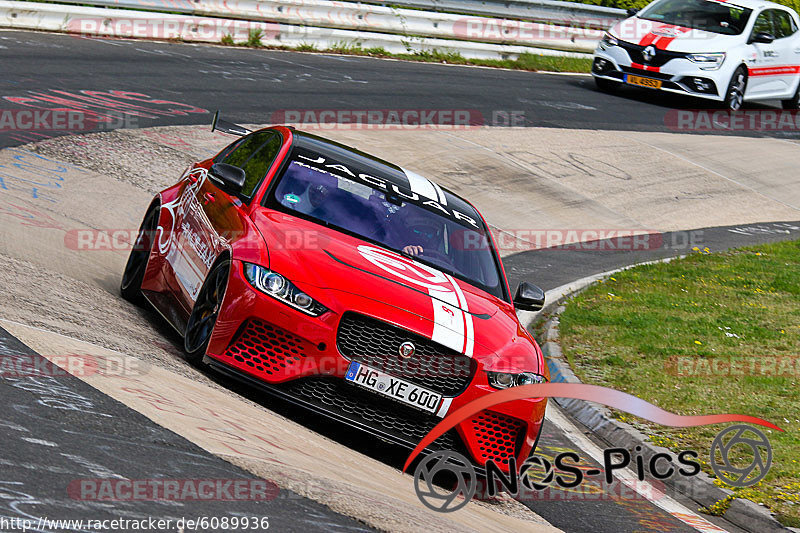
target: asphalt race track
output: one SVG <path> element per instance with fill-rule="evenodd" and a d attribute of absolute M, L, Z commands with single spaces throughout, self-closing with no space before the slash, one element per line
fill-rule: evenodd
<path fill-rule="evenodd" d="M 72 376 L 66 375 L 57 377 L 5 379 L 0 382 L 0 396 L 5 408 L 0 424 L 4 433 L 2 459 L 3 480 L 0 484 L 1 502 L 0 517 L 40 517 L 111 520 L 124 516 L 135 520 L 156 516 L 176 522 L 182 518 L 226 515 L 261 519 L 268 516 L 270 527 L 284 531 L 303 531 L 322 529 L 334 531 L 370 531 L 365 525 L 332 512 L 324 506 L 274 486 L 265 488 L 263 498 L 257 491 L 262 487 L 249 484 L 263 481 L 249 473 L 209 454 Z M 173 479 L 191 479 L 199 474 L 205 479 L 237 480 L 254 489 L 253 501 L 193 501 L 180 505 L 167 501 L 122 502 L 111 507 L 105 502 L 80 498 L 81 490 L 98 491 L 95 481 L 103 478 L 141 480 L 163 477 Z M 43 358 L 0 328 L 0 346 L 5 357 L 33 358 L 32 365 L 47 364 Z M 53 405 L 73 405 L 74 409 L 54 409 Z M 63 487 L 68 487 L 69 497 L 65 497 Z"/>
<path fill-rule="evenodd" d="M 0 31 L 1 109 L 62 108 L 113 114 L 124 108 L 119 102 L 138 106 L 136 113 L 126 113 L 124 126 L 137 129 L 208 124 L 213 110 L 223 109 L 226 117 L 244 124 L 266 124 L 273 113 L 296 110 L 407 109 L 469 110 L 475 125 L 670 133 L 668 114 L 675 109 L 696 109 L 697 101 L 673 96 L 656 105 L 644 91 L 629 90 L 616 97 L 596 91 L 589 76 L 545 74 L 411 63 L 366 58 L 115 40 L 85 39 L 62 35 Z M 164 426 L 139 406 L 132 406 L 74 376 L 66 375 L 35 387 L 0 377 L 0 397 L 6 407 L 0 417 L 4 446 L 0 454 L 0 517 L 39 517 L 100 518 L 109 517 L 270 516 L 270 528 L 279 531 L 360 531 L 374 528 L 347 515 L 348 507 L 334 508 L 317 503 L 322 500 L 282 487 L 274 500 L 263 502 L 125 502 L 112 505 L 69 497 L 64 490 L 77 480 L 93 478 L 262 479 L 247 464 L 224 460 L 175 427 Z M 504 262 L 512 287 L 522 280 L 534 281 L 548 291 L 578 279 L 637 263 L 685 254 L 686 229 L 696 230 L 699 244 L 714 250 L 798 237 L 800 212 L 790 199 L 783 199 L 780 213 L 761 220 L 749 218 L 736 225 L 667 226 L 658 236 L 664 245 L 643 250 L 578 251 L 567 249 L 532 250 L 505 255 Z M 521 502 L 555 527 L 570 532 L 696 531 L 648 500 L 611 498 L 606 487 L 595 487 L 596 499 L 553 493 L 546 499 Z M 180 341 L 163 326 L 154 312 L 135 315 L 148 333 L 142 342 L 163 338 L 162 352 L 172 354 L 171 368 L 188 377 L 196 376 L 258 408 L 266 408 L 362 455 L 394 468 L 401 466 L 408 451 L 346 433 L 337 425 L 303 413 L 211 372 L 182 368 L 177 356 Z M 0 131 L 0 148 L 15 147 L 53 137 L 97 131 L 95 127 L 65 131 Z M 544 457 L 568 450 L 586 457 L 564 429 L 548 423 L 538 447 Z M 82 207 L 79 202 L 46 213 L 95 227 L 89 211 L 110 209 L 91 194 Z M 43 354 L 7 331 L 19 326 L 4 322 L 0 330 L 0 346 L 6 356 L 40 358 Z M 111 293 L 120 273 L 99 274 L 101 266 L 120 263 L 119 255 L 99 261 L 79 279 Z M 127 199 L 119 208 L 127 219 L 135 221 L 148 194 L 132 195 L 133 188 L 109 188 L 110 197 Z M 32 265 L 48 263 L 47 247 L 39 255 L 5 252 Z M 7 189 L 0 173 L 0 215 L 8 215 L 17 198 L 2 200 Z M 47 265 L 57 274 L 70 277 L 83 266 Z M 725 531 L 742 531 L 723 519 L 703 516 Z M 48 408 L 48 403 L 79 403 L 83 408 L 65 411 Z M 698 504 L 679 495 L 670 495 L 694 512 Z M 767 188 L 748 187 L 771 201 Z M 103 346 L 102 335 L 92 333 L 90 341 Z M 24 227 L 13 234 L 34 238 Z M 479 204 L 491 224 L 493 215 Z M 48 328 L 44 320 L 30 325 Z M 597 464 L 585 458 L 585 469 Z"/>
<path fill-rule="evenodd" d="M 0 54 L 5 75 L 0 80 L 0 97 L 32 98 L 27 104 L 36 105 L 36 99 L 59 98 L 73 101 L 81 99 L 59 92 L 100 91 L 131 91 L 212 111 L 220 109 L 241 123 L 266 123 L 274 111 L 304 109 L 459 109 L 475 111 L 474 118 L 478 124 L 646 131 L 669 131 L 665 117 L 673 109 L 696 109 L 702 105 L 696 100 L 666 94 L 661 106 L 653 103 L 646 91 L 626 90 L 624 99 L 598 92 L 589 76 L 535 75 L 525 72 L 431 65 L 366 58 L 116 40 L 87 39 L 60 35 L 0 31 Z M 208 123 L 208 115 L 191 112 L 180 116 L 136 117 L 134 127 Z M 41 138 L 22 132 L 10 135 L 4 132 L 0 139 L 0 148 Z M 58 107 L 47 101 L 43 108 Z M 7 103 L 3 108 L 21 108 Z"/>

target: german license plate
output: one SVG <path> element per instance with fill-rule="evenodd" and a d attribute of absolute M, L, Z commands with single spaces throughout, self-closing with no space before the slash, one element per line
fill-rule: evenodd
<path fill-rule="evenodd" d="M 660 89 L 662 85 L 662 81 L 660 80 L 645 77 L 630 75 L 626 75 L 626 83 L 639 86 L 656 89 Z"/>
<path fill-rule="evenodd" d="M 425 411 L 433 413 L 437 411 L 442 399 L 441 395 L 433 392 L 404 380 L 390 375 L 357 362 L 351 362 L 345 376 L 345 380 Z"/>

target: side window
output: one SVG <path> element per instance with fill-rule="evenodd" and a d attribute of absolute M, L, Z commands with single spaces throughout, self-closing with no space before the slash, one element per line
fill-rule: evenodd
<path fill-rule="evenodd" d="M 793 35 L 798 30 L 790 14 L 781 10 L 773 10 L 773 21 L 775 29 L 775 35 L 776 39 L 779 39 Z"/>
<path fill-rule="evenodd" d="M 759 15 L 754 24 L 752 32 L 752 37 L 760 33 L 767 33 L 771 35 L 775 36 L 775 33 L 772 22 L 772 10 L 765 10 Z"/>
<path fill-rule="evenodd" d="M 226 157 L 238 146 L 244 141 L 244 137 L 238 139 L 223 149 L 214 159 L 214 163 L 219 163 L 224 162 Z"/>
<path fill-rule="evenodd" d="M 282 144 L 282 136 L 274 130 L 265 130 L 252 133 L 233 145 L 231 150 L 223 153 L 217 162 L 233 165 L 243 169 L 247 175 L 242 191 L 242 196 L 251 197 L 265 176 L 278 153 Z"/>

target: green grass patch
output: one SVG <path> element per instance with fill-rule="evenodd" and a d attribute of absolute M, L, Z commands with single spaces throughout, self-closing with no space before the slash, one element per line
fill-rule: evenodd
<path fill-rule="evenodd" d="M 577 374 L 583 382 L 604 385 L 633 394 L 667 410 L 686 415 L 737 413 L 762 417 L 785 429 L 785 433 L 764 429 L 773 446 L 773 465 L 767 477 L 754 487 L 736 490 L 736 495 L 768 506 L 786 524 L 799 523 L 800 511 L 800 386 L 800 241 L 792 241 L 711 254 L 697 250 L 686 258 L 666 263 L 640 266 L 617 274 L 593 286 L 570 301 L 560 319 L 560 337 L 564 351 Z M 723 425 L 694 428 L 663 428 L 618 412 L 616 417 L 636 424 L 655 441 L 674 450 L 695 449 L 707 460 L 712 439 Z M 724 512 L 730 502 L 720 502 L 708 512 Z M 749 456 L 749 449 L 738 457 L 742 461 Z M 703 469 L 713 475 L 706 463 Z"/>
<path fill-rule="evenodd" d="M 261 48 L 263 46 L 261 41 L 263 36 L 263 31 L 259 28 L 249 30 L 248 39 L 245 44 L 245 45 L 249 47 Z"/>
<path fill-rule="evenodd" d="M 532 71 L 572 72 L 587 73 L 591 70 L 592 59 L 556 56 L 548 56 L 528 53 L 522 54 L 516 59 L 509 59 L 499 60 L 466 58 L 455 52 L 444 52 L 436 50 L 426 50 L 403 54 L 386 54 L 382 57 L 391 57 L 399 59 L 432 63 L 440 63 L 462 65 L 469 65 Z"/>
<path fill-rule="evenodd" d="M 527 53 L 519 55 L 517 59 L 507 59 L 497 60 L 465 58 L 460 53 L 436 50 L 412 51 L 405 53 L 397 54 L 391 53 L 382 47 L 364 48 L 357 42 L 339 42 L 326 49 L 321 50 L 311 43 L 303 43 L 294 48 L 276 47 L 282 50 L 291 50 L 303 52 L 318 52 L 386 58 L 432 63 L 480 66 L 532 71 L 569 72 L 588 73 L 591 69 L 592 59 L 542 55 Z M 248 41 L 240 43 L 234 43 L 230 35 L 226 35 L 221 39 L 221 44 L 230 46 L 235 45 L 246 47 L 263 48 L 261 30 L 253 30 L 250 34 Z"/>

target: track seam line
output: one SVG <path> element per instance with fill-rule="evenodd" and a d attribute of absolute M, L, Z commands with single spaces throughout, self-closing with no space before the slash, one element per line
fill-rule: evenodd
<path fill-rule="evenodd" d="M 775 198 L 773 198 L 758 190 L 735 179 L 726 176 L 718 172 L 692 160 L 661 147 L 656 146 L 647 142 L 624 135 L 617 133 L 625 138 L 663 152 L 704 170 L 721 178 L 737 185 L 767 199 L 781 204 L 792 209 L 800 211 L 800 207 L 787 203 Z"/>
<path fill-rule="evenodd" d="M 493 156 L 513 165 L 525 172 L 533 174 L 530 169 L 528 164 L 514 156 L 509 154 L 504 154 L 486 146 L 471 140 L 460 137 L 447 131 L 439 130 L 435 130 L 437 132 L 452 138 L 475 146 L 492 154 Z M 629 216 L 618 212 L 609 207 L 605 206 L 593 199 L 583 196 L 580 191 L 576 190 L 572 187 L 561 184 L 558 185 L 579 195 L 583 199 L 615 215 L 625 218 L 645 229 L 649 227 L 638 220 Z M 556 184 L 559 182 L 552 180 L 546 180 Z"/>

